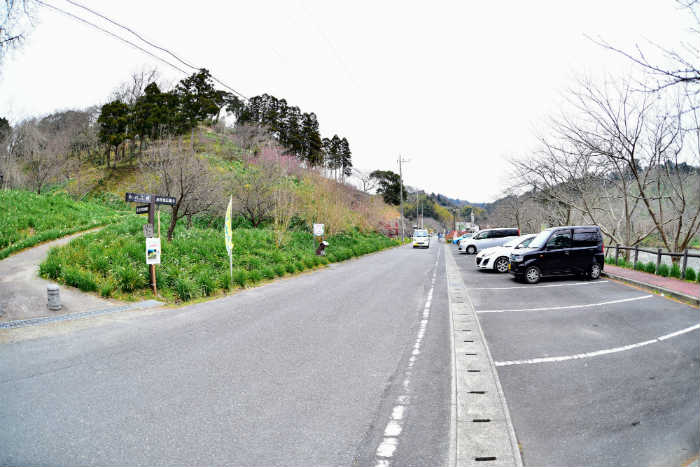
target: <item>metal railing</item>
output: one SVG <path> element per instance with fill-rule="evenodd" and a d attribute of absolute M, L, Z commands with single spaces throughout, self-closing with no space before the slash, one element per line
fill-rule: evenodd
<path fill-rule="evenodd" d="M 629 251 L 634 252 L 634 259 L 633 264 L 638 263 L 639 252 L 641 252 L 656 255 L 656 264 L 655 273 L 658 273 L 661 265 L 662 257 L 667 256 L 672 258 L 679 258 L 681 262 L 681 278 L 685 279 L 687 267 L 688 258 L 700 258 L 700 254 L 689 253 L 689 249 L 685 249 L 682 253 L 675 253 L 663 251 L 661 248 L 653 249 L 646 249 L 638 246 L 630 247 L 617 244 L 613 246 L 611 245 L 605 245 L 606 253 L 606 258 L 609 251 L 614 248 L 615 252 L 615 264 L 617 264 L 621 251 Z"/>

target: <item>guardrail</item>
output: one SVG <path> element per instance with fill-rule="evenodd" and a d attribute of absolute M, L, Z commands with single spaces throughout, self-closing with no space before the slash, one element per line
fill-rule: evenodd
<path fill-rule="evenodd" d="M 682 253 L 675 253 L 663 251 L 661 248 L 651 249 L 639 248 L 639 246 L 630 247 L 617 244 L 613 246 L 611 245 L 605 245 L 606 255 L 613 247 L 615 250 L 615 263 L 617 264 L 619 256 L 621 251 L 630 251 L 634 252 L 634 264 L 638 263 L 638 258 L 639 252 L 642 252 L 656 255 L 656 273 L 658 273 L 663 256 L 668 256 L 672 258 L 679 258 L 681 261 L 681 278 L 685 279 L 687 267 L 688 258 L 700 258 L 700 254 L 689 253 L 689 249 L 685 249 Z"/>

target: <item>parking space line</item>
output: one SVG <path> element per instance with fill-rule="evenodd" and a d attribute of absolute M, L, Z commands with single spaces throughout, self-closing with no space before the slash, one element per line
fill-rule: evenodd
<path fill-rule="evenodd" d="M 651 344 L 661 342 L 668 339 L 700 329 L 700 323 L 693 326 L 649 340 L 629 345 L 601 350 L 597 351 L 557 357 L 546 357 L 522 360 L 504 361 L 495 361 L 496 367 L 503 366 L 519 365 L 528 364 L 543 363 L 560 362 L 569 360 L 589 358 L 609 354 L 616 353 L 641 347 Z"/>
<path fill-rule="evenodd" d="M 651 294 L 642 296 L 624 299 L 588 304 L 564 306 L 548 307 L 536 308 L 522 309 L 478 310 L 477 313 L 492 313 L 513 312 L 550 311 L 565 310 L 572 309 L 596 307 L 608 305 L 628 302 L 646 299 L 653 297 Z"/>
<path fill-rule="evenodd" d="M 527 286 L 529 285 L 522 286 L 500 287 L 492 287 L 472 288 L 467 289 L 469 290 L 500 290 L 523 289 L 541 288 L 556 287 L 572 286 L 581 285 L 592 285 L 604 283 L 609 282 L 605 280 L 598 281 L 594 281 L 580 282 L 561 284 L 537 285 Z"/>

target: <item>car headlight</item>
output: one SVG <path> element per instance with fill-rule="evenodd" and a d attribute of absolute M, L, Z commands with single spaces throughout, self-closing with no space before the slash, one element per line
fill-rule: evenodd
<path fill-rule="evenodd" d="M 516 262 L 522 262 L 524 258 L 523 255 L 512 255 L 511 257 L 511 261 Z"/>

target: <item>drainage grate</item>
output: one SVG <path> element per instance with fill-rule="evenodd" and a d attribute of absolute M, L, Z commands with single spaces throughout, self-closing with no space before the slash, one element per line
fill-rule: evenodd
<path fill-rule="evenodd" d="M 485 391 L 469 391 L 470 394 L 484 394 L 487 392 Z"/>
<path fill-rule="evenodd" d="M 466 356 L 475 356 L 478 354 L 476 353 L 465 353 Z"/>
<path fill-rule="evenodd" d="M 483 457 L 475 457 L 474 460 L 477 461 L 495 461 L 497 458 L 494 456 L 485 456 Z"/>
<path fill-rule="evenodd" d="M 468 343 L 472 343 L 475 341 L 473 340 L 465 340 L 463 342 Z"/>
<path fill-rule="evenodd" d="M 476 423 L 481 423 L 488 422 L 492 421 L 489 419 L 473 419 L 472 421 Z"/>
<path fill-rule="evenodd" d="M 473 370 L 469 369 L 471 370 L 467 370 L 467 372 L 473 373 L 480 372 L 480 370 Z"/>

